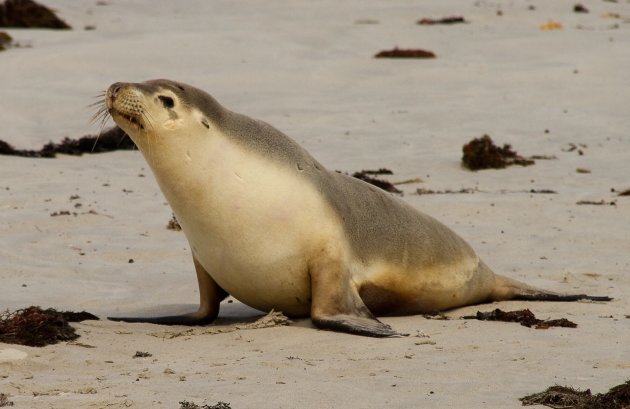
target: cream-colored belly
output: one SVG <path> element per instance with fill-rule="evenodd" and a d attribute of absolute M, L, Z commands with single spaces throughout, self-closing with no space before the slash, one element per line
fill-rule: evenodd
<path fill-rule="evenodd" d="M 173 175 L 172 171 L 166 178 L 156 172 L 160 185 L 177 216 L 190 243 L 193 254 L 215 281 L 230 294 L 244 303 L 260 310 L 276 309 L 291 315 L 309 315 L 311 297 L 309 263 L 319 247 L 327 240 L 337 240 L 341 237 L 339 224 L 319 193 L 297 172 L 252 154 L 226 140 L 202 150 L 186 152 L 183 167 L 177 168 L 181 175 Z"/>

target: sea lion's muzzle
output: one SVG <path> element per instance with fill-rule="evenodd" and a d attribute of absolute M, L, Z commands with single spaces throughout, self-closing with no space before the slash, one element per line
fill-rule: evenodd
<path fill-rule="evenodd" d="M 135 89 L 132 84 L 128 84 L 118 82 L 111 85 L 106 92 L 106 102 L 109 113 L 113 116 L 117 116 L 122 118 L 131 124 L 141 129 L 144 129 L 144 109 L 142 99 L 142 94 Z"/>

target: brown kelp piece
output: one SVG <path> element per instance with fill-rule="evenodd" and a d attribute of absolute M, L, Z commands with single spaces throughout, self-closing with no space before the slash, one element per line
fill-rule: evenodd
<path fill-rule="evenodd" d="M 174 214 L 172 214 L 172 217 L 167 224 L 166 228 L 169 230 L 177 231 L 181 231 L 183 229 L 182 228 Z"/>
<path fill-rule="evenodd" d="M 0 407 L 6 407 L 13 406 L 14 404 L 14 402 L 9 400 L 9 395 L 2 393 L 0 393 Z"/>
<path fill-rule="evenodd" d="M 0 315 L 0 342 L 38 347 L 57 343 L 63 341 L 70 341 L 79 338 L 79 335 L 75 333 L 75 329 L 69 325 L 69 322 L 79 322 L 85 320 L 98 320 L 98 317 L 84 311 L 79 313 L 71 312 L 60 312 L 51 308 L 44 310 L 36 305 L 10 313 L 8 311 Z"/>
<path fill-rule="evenodd" d="M 533 160 L 522 157 L 512 150 L 510 145 L 505 143 L 503 147 L 496 146 L 488 134 L 476 138 L 463 146 L 463 153 L 462 162 L 464 166 L 471 170 L 477 170 L 493 168 L 496 169 L 504 168 L 511 165 L 516 165 L 527 166 L 535 163 Z"/>
<path fill-rule="evenodd" d="M 433 52 L 421 49 L 400 49 L 396 47 L 391 50 L 385 50 L 381 51 L 374 56 L 376 58 L 406 58 L 425 59 L 429 59 L 436 58 L 436 56 Z"/>
<path fill-rule="evenodd" d="M 522 325 L 530 328 L 534 326 L 537 329 L 547 329 L 551 327 L 563 327 L 576 328 L 578 325 L 566 319 L 544 320 L 537 319 L 533 313 L 528 309 L 513 311 L 503 311 L 499 309 L 488 312 L 482 312 L 478 311 L 475 316 L 464 316 L 463 319 L 476 319 L 484 321 L 518 322 Z"/>
<path fill-rule="evenodd" d="M 200 406 L 192 402 L 184 401 L 182 401 L 178 403 L 180 403 L 180 408 L 178 409 L 231 409 L 230 403 L 223 402 L 219 401 L 216 405 L 206 405 Z"/>
<path fill-rule="evenodd" d="M 542 392 L 529 395 L 519 399 L 524 406 L 537 405 L 542 405 L 553 408 L 574 409 L 622 409 L 630 407 L 630 381 L 626 381 L 624 384 L 618 385 L 610 389 L 607 393 L 592 395 L 590 389 L 582 391 L 570 387 L 555 385 Z"/>
<path fill-rule="evenodd" d="M 543 392 L 530 395 L 520 399 L 524 406 L 535 405 L 542 405 L 554 408 L 573 408 L 584 407 L 583 404 L 591 400 L 592 396 L 590 390 L 582 391 L 577 390 L 570 387 L 565 387 L 557 385 L 547 389 Z"/>
<path fill-rule="evenodd" d="M 612 200 L 613 201 L 607 201 L 602 199 L 600 200 L 581 200 L 575 203 L 578 205 L 588 205 L 607 206 L 615 206 L 617 205 L 616 201 Z"/>
<path fill-rule="evenodd" d="M 393 173 L 390 169 L 381 168 L 377 170 L 362 170 L 362 171 L 353 173 L 352 176 L 359 179 L 376 186 L 382 189 L 391 193 L 402 194 L 403 192 L 395 187 L 394 184 L 384 179 L 377 178 L 373 176 L 380 175 L 392 175 Z"/>
<path fill-rule="evenodd" d="M 50 142 L 42 147 L 40 150 L 19 150 L 4 141 L 0 140 L 0 154 L 5 155 L 40 158 L 55 158 L 56 154 L 81 155 L 84 153 L 100 153 L 118 150 L 131 150 L 135 149 L 135 145 L 125 132 L 117 126 L 109 129 L 98 135 L 85 136 L 78 139 L 65 138 L 59 143 Z"/>
<path fill-rule="evenodd" d="M 1 32 L 0 33 L 0 51 L 6 50 L 6 49 L 11 47 L 13 44 L 13 38 L 7 33 L 3 31 Z"/>
<path fill-rule="evenodd" d="M 54 11 L 32 0 L 6 0 L 0 4 L 0 27 L 25 28 L 39 28 L 62 29 L 71 29 L 71 27 L 64 21 L 57 17 Z"/>
<path fill-rule="evenodd" d="M 583 5 L 579 3 L 574 5 L 573 10 L 576 13 L 589 13 L 589 10 Z"/>
<path fill-rule="evenodd" d="M 423 188 L 419 188 L 415 191 L 417 195 L 421 195 L 442 194 L 474 194 L 475 192 L 479 192 L 478 188 L 462 188 L 458 190 L 453 190 L 449 189 L 443 190 L 435 190 Z"/>
<path fill-rule="evenodd" d="M 423 18 L 416 23 L 422 25 L 450 25 L 462 23 L 467 23 L 464 17 L 458 16 L 450 16 L 442 18 L 438 19 L 428 18 Z"/>

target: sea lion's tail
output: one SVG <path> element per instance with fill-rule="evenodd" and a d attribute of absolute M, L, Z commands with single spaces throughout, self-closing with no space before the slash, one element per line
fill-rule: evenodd
<path fill-rule="evenodd" d="M 491 301 L 514 300 L 541 301 L 552 301 L 571 302 L 583 300 L 596 301 L 600 302 L 613 300 L 613 298 L 606 296 L 594 296 L 583 294 L 565 294 L 539 289 L 513 279 L 498 275 L 495 275 L 495 287 L 490 297 Z"/>

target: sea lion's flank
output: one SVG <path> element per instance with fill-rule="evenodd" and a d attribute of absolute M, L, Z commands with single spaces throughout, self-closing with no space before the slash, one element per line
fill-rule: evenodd
<path fill-rule="evenodd" d="M 513 299 L 570 301 L 581 299 L 607 300 L 609 298 L 558 294 L 536 289 L 492 272 L 465 241 L 443 224 L 413 208 L 400 199 L 360 180 L 326 169 L 293 140 L 268 124 L 225 109 L 210 95 L 189 85 L 166 80 L 153 80 L 141 83 L 117 83 L 110 86 L 105 97 L 106 109 L 115 121 L 133 140 L 143 154 L 189 241 L 200 290 L 200 306 L 197 312 L 180 316 L 141 318 L 112 318 L 121 321 L 169 324 L 202 324 L 212 322 L 218 315 L 220 301 L 229 294 L 247 305 L 265 311 L 277 309 L 292 317 L 310 316 L 317 327 L 377 337 L 401 335 L 377 319 L 376 315 L 419 314 L 485 302 Z"/>

